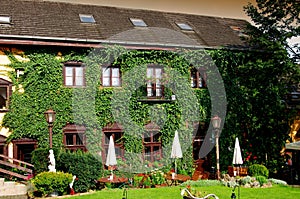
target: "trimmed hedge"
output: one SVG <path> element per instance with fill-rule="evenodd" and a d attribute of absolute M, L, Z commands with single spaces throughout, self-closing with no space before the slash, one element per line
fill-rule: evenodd
<path fill-rule="evenodd" d="M 39 173 L 48 171 L 49 160 L 48 155 L 49 157 L 49 148 L 37 148 L 32 152 L 32 156 L 31 161 L 34 166 L 34 168 L 35 174 L 39 174 Z M 53 149 L 56 162 L 58 161 L 58 149 Z"/>
<path fill-rule="evenodd" d="M 62 151 L 59 156 L 59 160 L 57 163 L 57 169 L 66 172 L 73 174 L 71 175 L 76 175 L 76 179 L 73 186 L 75 192 L 85 192 L 89 190 L 94 189 L 96 188 L 97 180 L 102 176 L 103 170 L 102 164 L 100 160 L 101 159 L 96 159 L 91 153 L 78 150 L 78 151 L 73 152 L 67 151 Z"/>
<path fill-rule="evenodd" d="M 250 176 L 255 176 L 253 177 L 260 176 L 265 176 L 267 179 L 269 176 L 269 170 L 263 165 L 258 164 L 254 164 L 250 166 L 249 165 L 248 171 Z"/>
<path fill-rule="evenodd" d="M 34 196 L 41 196 L 45 197 L 54 192 L 56 192 L 60 195 L 62 195 L 67 194 L 68 188 L 69 190 L 69 185 L 72 181 L 72 175 L 68 173 L 60 172 L 42 172 L 34 177 L 31 181 L 35 188 Z"/>

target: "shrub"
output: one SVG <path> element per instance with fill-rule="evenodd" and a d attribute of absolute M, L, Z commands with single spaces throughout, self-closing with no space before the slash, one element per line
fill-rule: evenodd
<path fill-rule="evenodd" d="M 165 183 L 166 179 L 165 181 L 164 173 L 160 171 L 155 171 L 157 172 L 153 172 L 151 175 L 151 177 L 153 185 L 159 185 Z"/>
<path fill-rule="evenodd" d="M 256 180 L 259 182 L 260 186 L 261 186 L 266 183 L 267 183 L 267 178 L 264 176 L 256 176 Z"/>
<path fill-rule="evenodd" d="M 150 187 L 152 185 L 151 178 L 149 176 L 147 177 L 146 178 L 143 182 L 143 186 L 148 187 Z"/>
<path fill-rule="evenodd" d="M 92 153 L 79 151 L 77 151 L 72 152 L 68 151 L 64 151 L 60 153 L 59 160 L 57 163 L 57 169 L 66 172 L 73 174 L 71 175 L 76 175 L 77 179 L 74 183 L 73 187 L 75 192 L 85 192 L 91 189 L 95 189 L 97 180 L 99 179 L 103 172 L 103 170 L 102 163 L 91 154 Z"/>
<path fill-rule="evenodd" d="M 260 176 L 265 176 L 267 179 L 269 175 L 269 172 L 267 168 L 263 165 L 258 164 L 254 164 L 250 166 L 249 165 L 248 171 L 250 176 L 255 176 L 253 177 Z"/>
<path fill-rule="evenodd" d="M 42 172 L 48 171 L 49 160 L 48 155 L 49 157 L 49 148 L 36 148 L 32 153 L 32 157 L 31 161 L 34 166 L 35 173 L 38 174 Z M 57 149 L 53 149 L 56 161 L 57 161 L 58 155 L 58 153 Z"/>
<path fill-rule="evenodd" d="M 134 187 L 139 187 L 144 177 L 144 175 L 136 174 L 138 175 L 135 175 L 133 179 Z"/>
<path fill-rule="evenodd" d="M 40 195 L 44 197 L 47 196 L 55 191 L 60 195 L 66 194 L 68 190 L 70 184 L 72 180 L 72 175 L 68 173 L 60 172 L 42 172 L 34 177 L 31 181 L 35 188 L 35 195 L 39 196 Z"/>

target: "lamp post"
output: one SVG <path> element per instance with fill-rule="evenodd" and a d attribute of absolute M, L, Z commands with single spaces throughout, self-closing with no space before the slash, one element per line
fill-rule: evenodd
<path fill-rule="evenodd" d="M 213 127 L 216 147 L 216 158 L 217 174 L 217 179 L 220 180 L 220 172 L 219 155 L 219 141 L 220 131 L 221 119 L 218 115 L 214 116 L 211 120 Z"/>
<path fill-rule="evenodd" d="M 55 116 L 56 112 L 54 110 L 50 109 L 48 110 L 44 113 L 45 115 L 46 120 L 48 124 L 49 132 L 49 144 L 51 150 L 52 148 L 52 130 L 54 119 L 55 121 Z"/>

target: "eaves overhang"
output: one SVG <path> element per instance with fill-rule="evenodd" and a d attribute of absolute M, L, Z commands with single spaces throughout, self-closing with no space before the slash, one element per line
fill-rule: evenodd
<path fill-rule="evenodd" d="M 20 35 L 8 35 L 0 34 L 0 45 L 26 45 L 49 46 L 57 46 L 70 47 L 93 48 L 103 48 L 110 45 L 118 45 L 123 46 L 128 49 L 132 49 L 155 50 L 163 50 L 186 49 L 198 50 L 202 49 L 211 50 L 218 49 L 241 50 L 249 50 L 249 48 L 245 47 L 208 46 L 179 44 L 168 43 L 140 42 L 125 41 L 115 40 L 107 40 L 87 39 L 77 38 L 55 37 L 44 37 L 40 36 Z"/>

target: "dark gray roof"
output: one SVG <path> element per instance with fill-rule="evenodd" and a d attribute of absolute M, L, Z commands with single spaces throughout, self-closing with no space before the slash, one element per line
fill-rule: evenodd
<path fill-rule="evenodd" d="M 56 42 L 57 46 L 65 43 L 74 44 L 95 44 L 101 42 L 107 42 L 131 45 L 141 45 L 148 46 L 155 45 L 182 46 L 214 47 L 225 46 L 241 46 L 245 47 L 245 43 L 241 39 L 240 35 L 240 30 L 244 29 L 249 22 L 242 20 L 177 13 L 172 13 L 148 10 L 130 9 L 102 6 L 65 3 L 44 1 L 40 0 L 1 0 L 0 12 L 0 16 L 11 16 L 11 24 L 0 24 L 0 43 L 11 42 L 27 44 L 44 44 Z M 96 22 L 88 24 L 80 21 L 79 14 L 93 15 Z M 146 27 L 134 27 L 129 18 L 134 18 L 143 19 L 148 26 Z M 192 27 L 194 31 L 183 31 L 177 26 L 175 22 L 186 23 Z"/>

